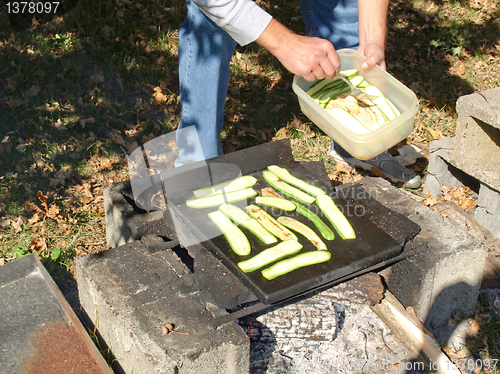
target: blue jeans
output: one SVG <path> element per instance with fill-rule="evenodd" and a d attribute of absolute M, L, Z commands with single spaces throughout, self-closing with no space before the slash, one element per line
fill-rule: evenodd
<path fill-rule="evenodd" d="M 224 120 L 224 108 L 230 74 L 230 62 L 237 43 L 224 31 L 207 18 L 191 0 L 186 0 L 189 15 L 179 30 L 179 73 L 180 95 L 182 116 L 178 128 L 176 141 L 179 149 L 179 155 L 176 160 L 176 167 L 187 161 L 200 161 L 218 156 L 223 153 L 220 136 Z M 300 0 L 301 10 L 306 26 L 308 36 L 315 36 L 330 40 L 336 48 L 354 48 L 359 44 L 357 0 Z M 184 134 L 183 129 L 195 126 L 198 137 Z"/>

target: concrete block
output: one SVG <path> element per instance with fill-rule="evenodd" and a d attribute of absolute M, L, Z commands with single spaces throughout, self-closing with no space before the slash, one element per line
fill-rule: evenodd
<path fill-rule="evenodd" d="M 464 230 L 456 227 L 444 216 L 411 198 L 409 194 L 397 188 L 380 178 L 365 177 L 360 183 L 376 200 L 413 221 L 421 227 L 421 231 L 412 241 L 415 245 L 419 242 L 427 247 L 427 251 L 422 251 L 401 261 L 382 271 L 381 275 L 385 278 L 389 290 L 407 307 L 413 307 L 417 315 L 442 344 L 446 344 L 456 326 L 449 324 L 455 311 L 461 311 L 464 316 L 472 315 L 478 298 L 486 256 L 486 249 L 484 245 Z"/>
<path fill-rule="evenodd" d="M 464 185 L 468 186 L 474 190 L 477 190 L 478 186 L 478 181 L 474 178 L 450 163 L 450 153 L 453 148 L 455 137 L 445 138 L 433 141 L 429 145 L 429 162 L 423 191 L 425 195 L 430 192 L 431 197 L 439 196 L 442 192 L 442 187 L 452 188 L 452 187 Z"/>
<path fill-rule="evenodd" d="M 176 239 L 176 235 L 174 231 L 164 224 L 164 211 L 160 210 L 148 212 L 142 210 L 136 206 L 130 183 L 130 181 L 115 184 L 104 190 L 104 198 L 107 246 L 113 248 L 139 239 L 144 235 L 162 232 L 162 236 L 172 239 Z"/>
<path fill-rule="evenodd" d="M 486 229 L 492 233 L 495 238 L 500 239 L 500 191 L 492 188 L 482 182 L 480 187 L 477 206 L 474 218 Z"/>
<path fill-rule="evenodd" d="M 457 101 L 458 124 L 457 126 L 455 143 L 450 154 L 450 162 L 458 168 L 494 189 L 500 190 L 500 154 L 500 88 L 493 89 L 460 97 Z"/>
<path fill-rule="evenodd" d="M 36 255 L 31 254 L 0 267 L 0 317 L 2 322 L 0 326 L 0 370 L 3 374 L 38 373 L 111 374 L 112 372 L 76 315 Z"/>
<path fill-rule="evenodd" d="M 424 194 L 430 193 L 433 197 L 442 193 L 441 186 L 443 185 L 449 188 L 455 186 L 459 186 L 462 184 L 453 173 L 454 170 L 450 170 L 450 166 L 447 161 L 449 158 L 449 154 L 453 147 L 454 142 L 454 138 L 445 138 L 433 141 L 429 145 L 429 160 L 427 172 L 428 173 L 425 179 L 424 190 L 423 189 Z"/>
<path fill-rule="evenodd" d="M 76 269 L 80 299 L 82 305 L 125 372 L 129 374 L 177 374 L 210 373 L 232 374 L 249 373 L 249 341 L 244 331 L 235 322 L 227 323 L 216 329 L 210 323 L 214 317 L 225 315 L 226 311 L 217 307 L 208 292 L 201 289 L 191 272 L 166 241 L 161 249 L 161 241 L 148 235 L 144 242 L 134 241 L 98 254 L 78 257 L 76 261 Z M 175 332 L 164 335 L 161 328 L 167 324 L 173 325 Z M 154 250 L 147 249 L 152 243 Z"/>

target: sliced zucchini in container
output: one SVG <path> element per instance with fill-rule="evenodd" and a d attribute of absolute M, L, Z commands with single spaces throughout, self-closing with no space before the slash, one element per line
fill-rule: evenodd
<path fill-rule="evenodd" d="M 303 180 L 292 175 L 288 170 L 277 165 L 268 165 L 268 170 L 275 174 L 279 179 L 301 189 L 315 197 L 319 195 L 325 194 L 324 190 L 318 187 L 306 182 Z"/>
<path fill-rule="evenodd" d="M 240 256 L 244 256 L 249 255 L 251 251 L 251 247 L 247 237 L 229 218 L 219 211 L 215 211 L 208 214 L 209 217 L 212 221 L 221 231 L 226 238 L 233 251 Z"/>
<path fill-rule="evenodd" d="M 370 85 L 370 83 L 363 79 L 363 81 L 359 84 L 356 86 L 359 88 L 364 88 Z"/>
<path fill-rule="evenodd" d="M 295 204 L 292 202 L 283 198 L 279 197 L 270 197 L 258 196 L 256 197 L 255 198 L 255 203 L 286 211 L 291 211 L 295 210 Z"/>
<path fill-rule="evenodd" d="M 371 85 L 364 88 L 365 93 L 370 96 L 372 101 L 389 121 L 394 119 L 400 114 L 395 112 L 394 108 L 388 101 L 381 91 L 376 87 Z"/>
<path fill-rule="evenodd" d="M 279 223 L 292 230 L 304 236 L 319 250 L 327 250 L 327 246 L 325 244 L 317 234 L 310 228 L 306 225 L 299 221 L 293 218 L 284 216 L 280 216 L 277 220 Z"/>
<path fill-rule="evenodd" d="M 222 212 L 234 222 L 238 225 L 240 225 L 244 227 L 250 231 L 265 244 L 270 244 L 278 242 L 277 238 L 266 229 L 254 218 L 248 215 L 245 211 L 238 207 L 234 205 L 230 204 L 224 204 L 219 207 L 219 210 Z"/>
<path fill-rule="evenodd" d="M 358 75 L 359 71 L 358 69 L 352 68 L 354 69 L 349 69 L 341 70 L 339 73 L 339 75 L 342 75 L 350 79 Z"/>
<path fill-rule="evenodd" d="M 324 78 L 326 79 L 319 80 L 314 83 L 307 91 L 306 89 L 306 93 L 313 98 L 315 98 L 319 95 L 320 95 L 324 92 L 331 89 L 331 88 L 341 84 L 340 83 L 340 82 L 328 78 Z"/>
<path fill-rule="evenodd" d="M 345 83 L 344 85 L 326 92 L 315 100 L 321 107 L 325 108 L 331 100 L 332 100 L 342 95 L 351 91 L 351 88 Z"/>
<path fill-rule="evenodd" d="M 280 261 L 266 269 L 262 270 L 262 276 L 268 280 L 271 280 L 300 268 L 317 264 L 322 263 L 328 261 L 331 257 L 331 253 L 328 251 L 314 251 L 302 253 L 291 258 Z"/>
<path fill-rule="evenodd" d="M 266 211 L 259 207 L 255 205 L 250 205 L 246 207 L 248 212 L 252 217 L 256 219 L 269 231 L 278 238 L 282 240 L 297 240 L 295 234 L 290 231 L 278 222 L 270 215 Z"/>
<path fill-rule="evenodd" d="M 346 217 L 331 198 L 330 196 L 326 195 L 318 196 L 316 200 L 317 204 L 339 234 L 342 239 L 355 239 L 356 235 L 353 228 Z"/>
<path fill-rule="evenodd" d="M 320 232 L 324 239 L 329 240 L 333 240 L 335 237 L 334 233 L 323 221 L 320 217 L 306 207 L 300 204 L 295 203 L 297 212 L 305 217 L 311 221 L 316 227 Z"/>
<path fill-rule="evenodd" d="M 238 263 L 238 267 L 245 272 L 251 272 L 256 270 L 273 262 L 298 252 L 304 247 L 296 240 L 286 240 L 270 248 L 264 250 L 258 254 L 246 260 L 242 261 Z"/>
<path fill-rule="evenodd" d="M 226 193 L 216 194 L 212 195 L 208 195 L 200 198 L 187 200 L 186 205 L 191 208 L 207 208 L 219 206 L 225 203 L 229 203 L 243 200 L 257 195 L 257 192 L 251 188 L 246 188 L 246 189 L 234 191 Z"/>
<path fill-rule="evenodd" d="M 349 79 L 353 86 L 358 87 L 364 82 L 364 77 L 360 75 L 357 75 L 352 78 Z"/>
<path fill-rule="evenodd" d="M 195 197 L 199 198 L 204 196 L 216 194 L 226 192 L 224 193 L 241 190 L 252 187 L 257 181 L 255 177 L 247 175 L 235 179 L 231 181 L 224 182 L 216 185 L 199 189 L 193 191 Z"/>
<path fill-rule="evenodd" d="M 285 182 L 280 180 L 275 174 L 268 170 L 264 170 L 262 173 L 264 178 L 269 185 L 288 196 L 293 198 L 306 204 L 310 204 L 316 201 L 314 197 L 291 185 Z"/>
<path fill-rule="evenodd" d="M 371 130 L 360 121 L 353 115 L 346 110 L 345 108 L 341 107 L 335 107 L 328 110 L 331 115 L 345 127 L 353 132 L 360 134 L 368 134 Z"/>

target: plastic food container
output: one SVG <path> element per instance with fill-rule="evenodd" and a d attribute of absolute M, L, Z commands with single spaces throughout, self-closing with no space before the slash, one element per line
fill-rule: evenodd
<path fill-rule="evenodd" d="M 374 157 L 390 148 L 411 134 L 416 113 L 419 107 L 417 97 L 411 90 L 378 66 L 367 69 L 363 69 L 361 65 L 365 58 L 361 53 L 351 49 L 342 49 L 337 51 L 341 60 L 341 70 L 352 69 L 358 69 L 360 74 L 371 84 L 379 88 L 382 92 L 397 108 L 401 114 L 395 119 L 384 124 L 372 132 L 365 134 L 355 133 L 341 123 L 318 104 L 305 92 L 313 83 L 299 76 L 295 76 L 293 82 L 293 90 L 297 95 L 302 112 L 315 124 L 336 142 L 356 158 L 366 160 Z"/>

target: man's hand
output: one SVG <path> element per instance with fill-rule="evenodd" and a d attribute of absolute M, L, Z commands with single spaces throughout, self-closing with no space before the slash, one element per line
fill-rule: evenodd
<path fill-rule="evenodd" d="M 389 0 L 358 0 L 359 18 L 359 46 L 358 51 L 367 57 L 361 66 L 366 69 L 378 65 L 384 69 L 386 69 L 385 57 L 384 56 L 386 31 L 386 23 Z"/>
<path fill-rule="evenodd" d="M 288 70 L 292 73 L 301 76 L 310 81 L 327 77 L 335 77 L 340 72 L 340 59 L 333 45 L 328 40 L 312 37 L 308 37 L 295 34 L 282 25 L 277 21 L 273 19 L 265 30 L 256 42 L 264 47 L 272 53 L 283 65 Z"/>
<path fill-rule="evenodd" d="M 384 49 L 383 45 L 380 45 L 376 43 L 372 43 L 365 45 L 360 45 L 357 50 L 367 58 L 363 62 L 361 67 L 365 69 L 378 65 L 386 70 L 385 56 Z"/>

